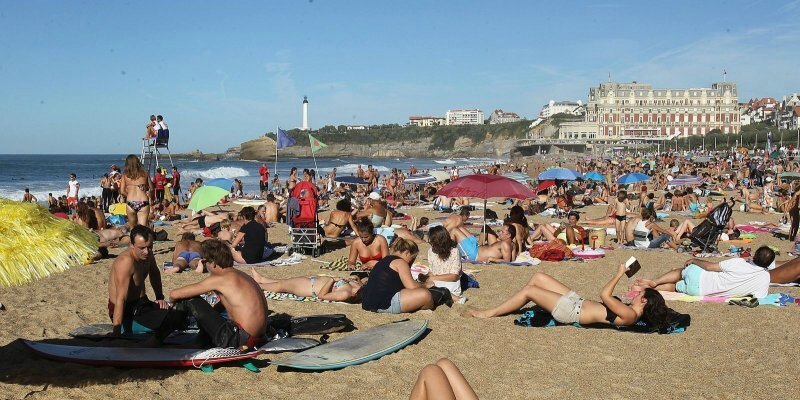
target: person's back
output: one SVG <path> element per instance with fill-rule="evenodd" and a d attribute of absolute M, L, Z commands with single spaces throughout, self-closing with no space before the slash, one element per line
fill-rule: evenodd
<path fill-rule="evenodd" d="M 265 210 L 265 214 L 264 218 L 265 222 L 279 222 L 279 205 L 274 201 L 274 197 L 271 193 L 266 197 L 268 197 L 268 201 L 264 204 Z M 271 195 L 273 200 L 269 200 Z"/>
<path fill-rule="evenodd" d="M 404 286 L 397 271 L 393 270 L 389 265 L 394 261 L 400 257 L 390 255 L 383 258 L 375 265 L 370 273 L 370 278 L 362 293 L 362 307 L 363 309 L 372 311 L 389 308 L 391 299 L 395 294 L 402 290 Z"/>
<path fill-rule="evenodd" d="M 721 272 L 710 272 L 706 271 L 702 275 L 700 284 L 702 292 L 710 296 L 732 297 L 750 294 L 758 298 L 765 297 L 768 293 L 768 289 L 770 281 L 770 276 L 767 269 L 752 264 L 741 258 L 733 258 L 719 262 Z"/>
<path fill-rule="evenodd" d="M 250 276 L 234 268 L 225 268 L 218 274 L 219 278 L 215 280 L 213 290 L 220 294 L 219 298 L 227 311 L 230 319 L 253 337 L 261 337 L 266 333 L 267 323 L 267 304 L 261 288 Z"/>
<path fill-rule="evenodd" d="M 254 263 L 261 262 L 263 257 L 264 248 L 266 244 L 265 235 L 266 235 L 264 227 L 254 220 L 252 220 L 243 225 L 239 232 L 244 233 L 244 244 L 242 250 L 242 257 L 249 263 Z"/>

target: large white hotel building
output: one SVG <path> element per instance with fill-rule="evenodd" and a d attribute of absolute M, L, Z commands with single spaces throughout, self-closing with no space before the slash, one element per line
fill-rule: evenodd
<path fill-rule="evenodd" d="M 740 127 L 736 84 L 728 82 L 715 83 L 709 88 L 667 89 L 654 89 L 649 84 L 608 82 L 589 89 L 589 94 L 586 118 L 584 122 L 563 124 L 560 137 L 565 138 L 631 139 L 640 138 L 662 138 L 680 136 L 704 135 L 715 129 L 727 134 L 739 133 Z M 595 132 L 587 133 L 587 129 Z"/>

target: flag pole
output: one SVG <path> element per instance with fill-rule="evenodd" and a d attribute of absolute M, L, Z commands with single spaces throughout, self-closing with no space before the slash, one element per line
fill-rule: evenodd
<path fill-rule="evenodd" d="M 317 171 L 318 173 L 319 170 L 317 166 L 317 162 L 315 156 L 313 143 L 311 143 L 311 136 L 309 132 L 309 139 L 311 147 L 312 157 L 314 161 L 315 167 L 315 171 Z"/>
<path fill-rule="evenodd" d="M 273 174 L 274 176 L 278 176 L 278 148 L 279 132 L 279 128 L 280 127 L 276 126 L 275 137 L 275 166 Z"/>

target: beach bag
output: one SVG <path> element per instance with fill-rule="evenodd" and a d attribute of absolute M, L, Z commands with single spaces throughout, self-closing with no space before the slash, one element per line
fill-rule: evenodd
<path fill-rule="evenodd" d="M 317 315 L 302 317 L 290 318 L 286 313 L 269 318 L 269 327 L 287 332 L 289 336 L 304 335 L 319 335 L 345 331 L 350 331 L 354 329 L 354 324 L 346 315 L 342 314 Z"/>
<path fill-rule="evenodd" d="M 164 241 L 168 241 L 168 233 L 164 230 L 159 230 L 154 233 L 154 240 L 163 242 Z"/>

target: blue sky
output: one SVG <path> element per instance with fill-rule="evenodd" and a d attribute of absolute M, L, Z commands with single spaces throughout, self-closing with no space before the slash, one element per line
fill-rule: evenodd
<path fill-rule="evenodd" d="M 638 81 L 660 87 L 706 87 L 722 78 L 723 69 L 728 70 L 728 80 L 739 83 L 740 101 L 753 97 L 780 97 L 800 90 L 797 68 L 800 63 L 800 1 L 679 1 L 669 2 L 611 1 L 518 1 L 272 1 L 194 2 L 40 1 L 0 1 L 0 115 L 4 121 L 0 130 L 0 153 L 137 153 L 148 115 L 163 114 L 171 127 L 173 152 L 189 150 L 220 151 L 279 127 L 290 128 L 300 126 L 302 95 L 310 97 L 310 127 L 344 124 L 405 123 L 409 115 L 443 115 L 448 108 L 482 108 L 487 114 L 497 107 L 532 118 L 548 100 L 585 100 L 588 88 L 608 79 L 609 72 L 615 81 Z"/>

